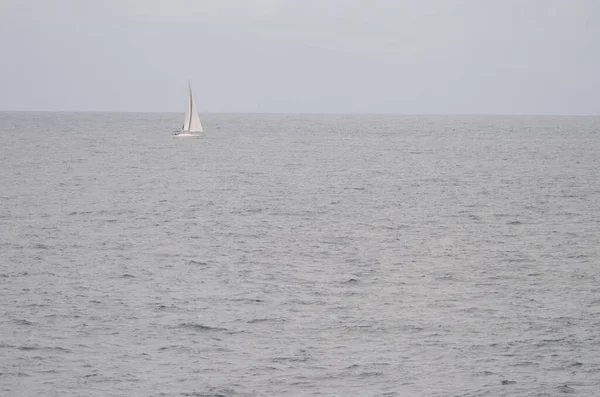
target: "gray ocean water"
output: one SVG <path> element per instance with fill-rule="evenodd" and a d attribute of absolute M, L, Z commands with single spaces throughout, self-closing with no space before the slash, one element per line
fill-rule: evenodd
<path fill-rule="evenodd" d="M 600 117 L 501 117 L 204 115 L 206 132 L 201 138 L 173 139 L 170 134 L 181 122 L 179 114 L 0 113 L 0 396 L 525 396 L 600 396 Z"/>

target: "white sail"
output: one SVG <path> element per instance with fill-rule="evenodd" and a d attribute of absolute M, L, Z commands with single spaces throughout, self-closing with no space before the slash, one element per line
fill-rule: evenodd
<path fill-rule="evenodd" d="M 191 88 L 190 84 L 189 91 L 189 96 L 182 129 L 187 132 L 203 132 L 203 129 L 193 97 Z"/>

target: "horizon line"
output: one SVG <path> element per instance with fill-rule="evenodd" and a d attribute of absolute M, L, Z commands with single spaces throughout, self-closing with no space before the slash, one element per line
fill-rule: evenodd
<path fill-rule="evenodd" d="M 528 116 L 545 117 L 599 117 L 600 113 L 401 113 L 379 112 L 279 112 L 255 112 L 235 111 L 233 112 L 198 112 L 202 115 L 300 115 L 323 116 L 401 116 L 405 117 L 426 116 L 475 116 L 494 117 L 498 116 L 511 117 L 524 117 Z M 170 111 L 139 111 L 117 110 L 8 110 L 0 109 L 0 113 L 109 113 L 116 114 L 120 113 L 129 114 L 179 114 L 182 112 Z"/>

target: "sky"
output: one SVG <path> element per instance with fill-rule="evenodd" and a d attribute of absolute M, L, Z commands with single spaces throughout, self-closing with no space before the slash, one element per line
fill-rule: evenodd
<path fill-rule="evenodd" d="M 200 113 L 347 113 L 426 114 L 600 114 L 600 0 L 73 0 L 0 0 L 0 110 L 178 112 L 185 108 L 187 85 L 190 79 Z"/>

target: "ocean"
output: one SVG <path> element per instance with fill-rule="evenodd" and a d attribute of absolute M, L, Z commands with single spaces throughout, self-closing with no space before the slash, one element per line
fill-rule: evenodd
<path fill-rule="evenodd" d="M 598 396 L 600 382 L 600 117 L 477 116 L 295 115 L 209 114 L 202 117 L 206 132 L 199 138 L 171 138 L 181 123 L 180 114 L 0 112 L 0 396 L 201 396 L 206 397 L 303 396 Z"/>

